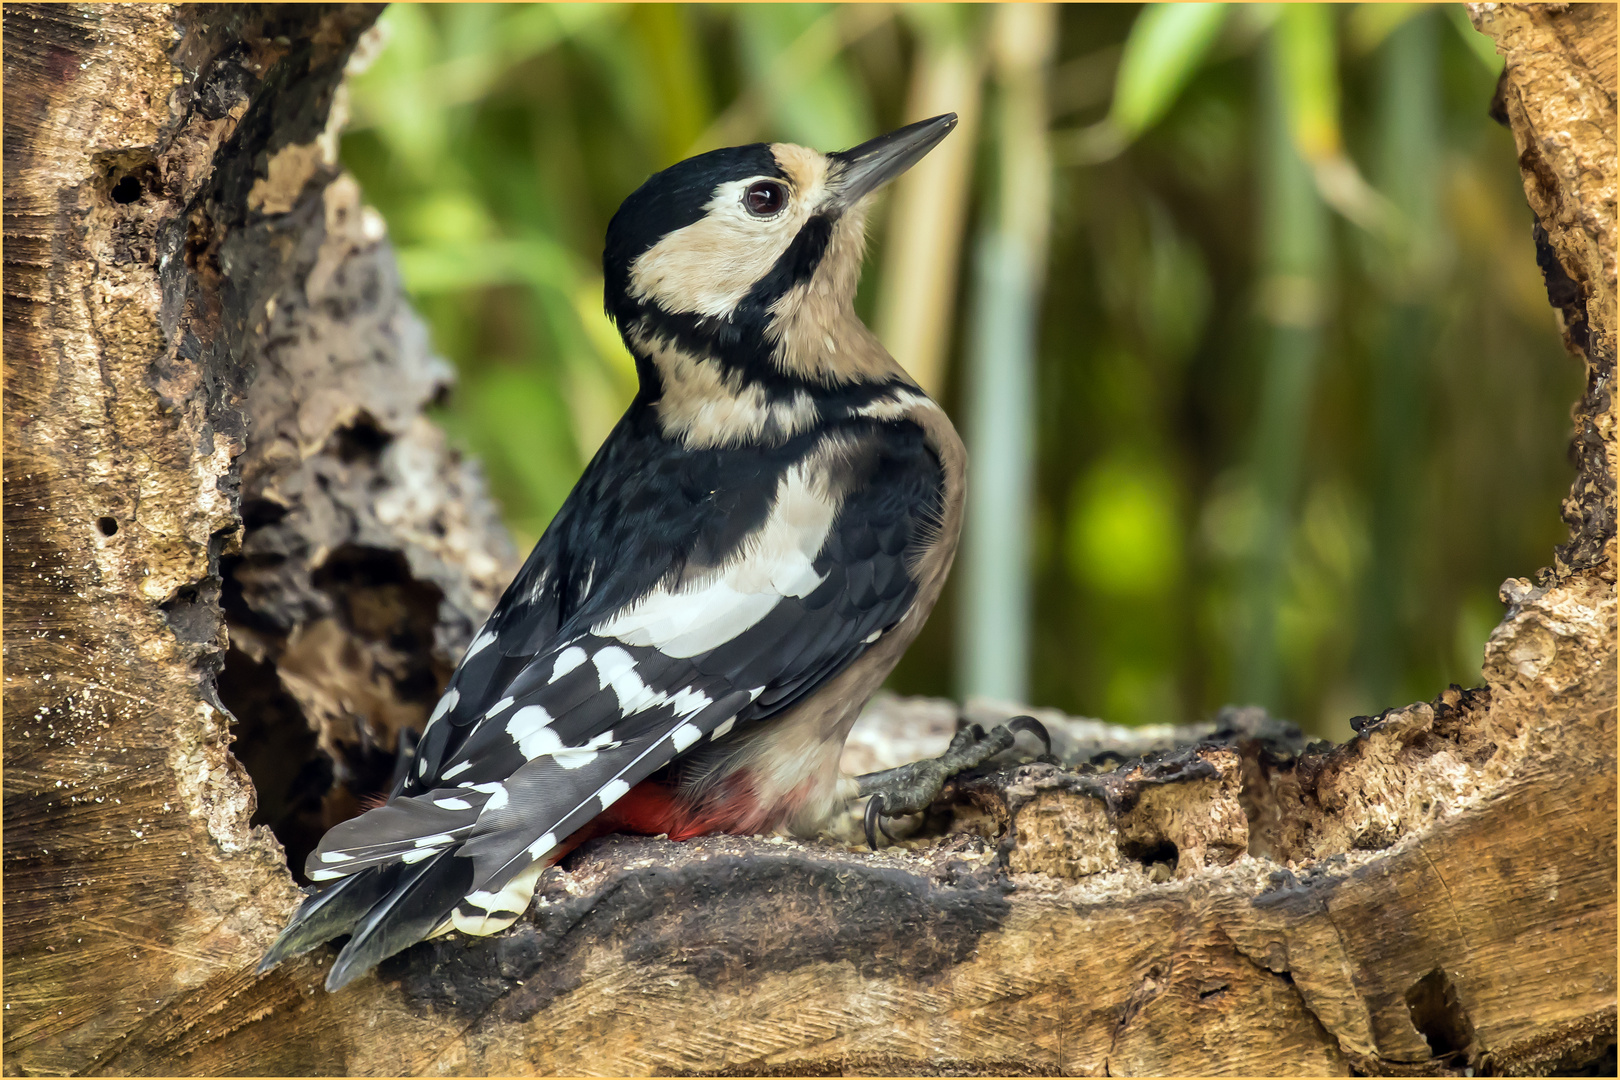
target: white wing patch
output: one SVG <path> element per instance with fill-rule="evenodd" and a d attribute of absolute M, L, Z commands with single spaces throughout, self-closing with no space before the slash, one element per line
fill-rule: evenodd
<path fill-rule="evenodd" d="M 810 470 L 802 463 L 788 471 L 780 483 L 770 516 L 737 556 L 706 576 L 679 585 L 663 584 L 626 609 L 592 627 L 592 633 L 636 646 L 653 646 L 670 657 L 689 658 L 718 647 L 758 624 L 785 597 L 806 597 L 826 579 L 813 565 L 827 538 L 839 505 L 813 482 Z M 602 652 L 596 658 L 600 670 Z"/>
<path fill-rule="evenodd" d="M 463 664 L 496 640 L 496 633 L 486 630 L 475 639 L 470 645 L 462 660 Z"/>
<path fill-rule="evenodd" d="M 671 694 L 648 687 L 637 672 L 634 657 L 618 646 L 609 646 L 599 650 L 591 659 L 598 672 L 599 686 L 603 689 L 612 688 L 618 700 L 618 711 L 622 717 L 628 717 L 669 703 L 678 717 L 690 716 L 712 704 L 712 699 L 702 692 L 690 687 L 684 687 Z"/>
<path fill-rule="evenodd" d="M 537 705 L 530 705 L 520 709 L 507 720 L 505 728 L 506 734 L 517 744 L 520 751 L 528 761 L 542 754 L 562 747 L 561 739 L 550 728 L 553 719 L 547 710 Z"/>
<path fill-rule="evenodd" d="M 453 709 L 459 701 L 459 689 L 452 688 L 442 696 L 429 718 L 428 723 L 436 722 Z"/>
<path fill-rule="evenodd" d="M 566 746 L 552 725 L 552 718 L 545 709 L 535 704 L 518 710 L 506 723 L 506 732 L 528 762 L 543 756 L 551 756 L 562 769 L 579 769 L 595 759 L 600 750 L 614 746 L 612 731 L 603 731 L 580 746 Z"/>
<path fill-rule="evenodd" d="M 482 810 L 481 814 L 503 808 L 509 803 L 509 794 L 503 782 L 487 782 L 478 784 L 466 785 L 472 790 L 488 793 L 489 797 Z"/>
<path fill-rule="evenodd" d="M 584 649 L 578 646 L 573 646 L 566 649 L 557 656 L 548 684 L 554 684 L 585 661 L 587 657 Z"/>

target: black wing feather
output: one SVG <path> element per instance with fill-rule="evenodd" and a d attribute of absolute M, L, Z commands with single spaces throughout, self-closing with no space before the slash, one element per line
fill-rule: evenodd
<path fill-rule="evenodd" d="M 833 482 L 843 497 L 811 564 L 820 581 L 804 596 L 780 596 L 762 619 L 690 657 L 667 655 L 653 644 L 628 644 L 596 631 L 659 586 L 682 581 L 682 571 L 753 558 L 748 542 L 772 512 L 779 481 L 829 434 L 818 430 L 776 446 L 689 452 L 665 441 L 632 408 L 606 443 L 464 656 L 418 746 L 417 761 L 388 805 L 332 830 L 308 860 L 312 877 L 339 880 L 304 904 L 266 963 L 348 930 L 355 934 L 331 976 L 337 986 L 436 928 L 468 892 L 497 890 L 631 787 L 665 766 L 725 721 L 766 720 L 810 696 L 905 616 L 917 593 L 907 565 L 936 532 L 943 495 L 942 469 L 919 428 L 907 422 L 852 421 L 838 434 L 848 446 Z"/>

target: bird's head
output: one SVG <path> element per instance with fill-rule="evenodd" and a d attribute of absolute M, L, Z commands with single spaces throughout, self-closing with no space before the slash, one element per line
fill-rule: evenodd
<path fill-rule="evenodd" d="M 922 158 L 956 125 L 956 115 L 947 114 L 907 126 L 848 150 L 827 154 L 790 144 L 760 144 L 716 150 L 687 159 L 652 176 L 623 202 L 609 226 L 604 254 L 605 304 L 638 361 L 645 396 L 656 399 L 675 390 L 671 383 L 697 379 L 718 392 L 790 395 L 805 388 L 892 377 L 900 371 L 853 314 L 852 304 L 864 250 L 864 218 L 873 193 Z"/>

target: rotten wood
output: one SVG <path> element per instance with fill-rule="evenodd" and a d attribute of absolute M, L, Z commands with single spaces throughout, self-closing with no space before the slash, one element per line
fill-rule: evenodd
<path fill-rule="evenodd" d="M 1313 744 L 1255 712 L 1228 712 L 1212 729 L 1121 745 L 1096 728 L 1063 721 L 1058 763 L 1012 764 L 960 779 L 910 840 L 876 854 L 833 840 L 603 838 L 548 872 L 526 920 L 491 940 L 451 936 L 408 950 L 338 996 L 322 992 L 326 951 L 255 977 L 254 964 L 299 897 L 285 856 L 377 784 L 394 734 L 415 725 L 512 562 L 480 483 L 420 413 L 449 380 L 401 297 L 382 227 L 332 161 L 343 67 L 377 11 L 366 7 L 7 6 L 5 13 L 5 1073 L 202 1074 L 635 1073 L 658 1072 L 1445 1074 L 1602 1069 L 1615 1034 L 1614 8 L 1476 4 L 1472 16 L 1507 55 L 1497 106 L 1516 136 L 1552 301 L 1589 380 L 1574 413 L 1577 477 L 1564 510 L 1572 535 L 1546 573 L 1503 585 L 1507 614 L 1485 650 L 1484 685 L 1364 719 L 1347 745 Z"/>

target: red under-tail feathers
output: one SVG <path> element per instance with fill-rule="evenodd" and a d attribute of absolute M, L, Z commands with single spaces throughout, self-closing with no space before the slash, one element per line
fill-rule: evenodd
<path fill-rule="evenodd" d="M 723 781 L 724 793 L 695 805 L 681 798 L 674 787 L 656 780 L 643 780 L 590 823 L 567 838 L 547 857 L 547 865 L 554 865 L 586 841 L 615 832 L 650 836 L 665 835 L 676 842 L 718 833 L 754 833 L 767 826 L 766 817 L 743 774 L 734 774 Z M 363 811 L 386 805 L 390 796 L 380 791 L 359 799 Z"/>

